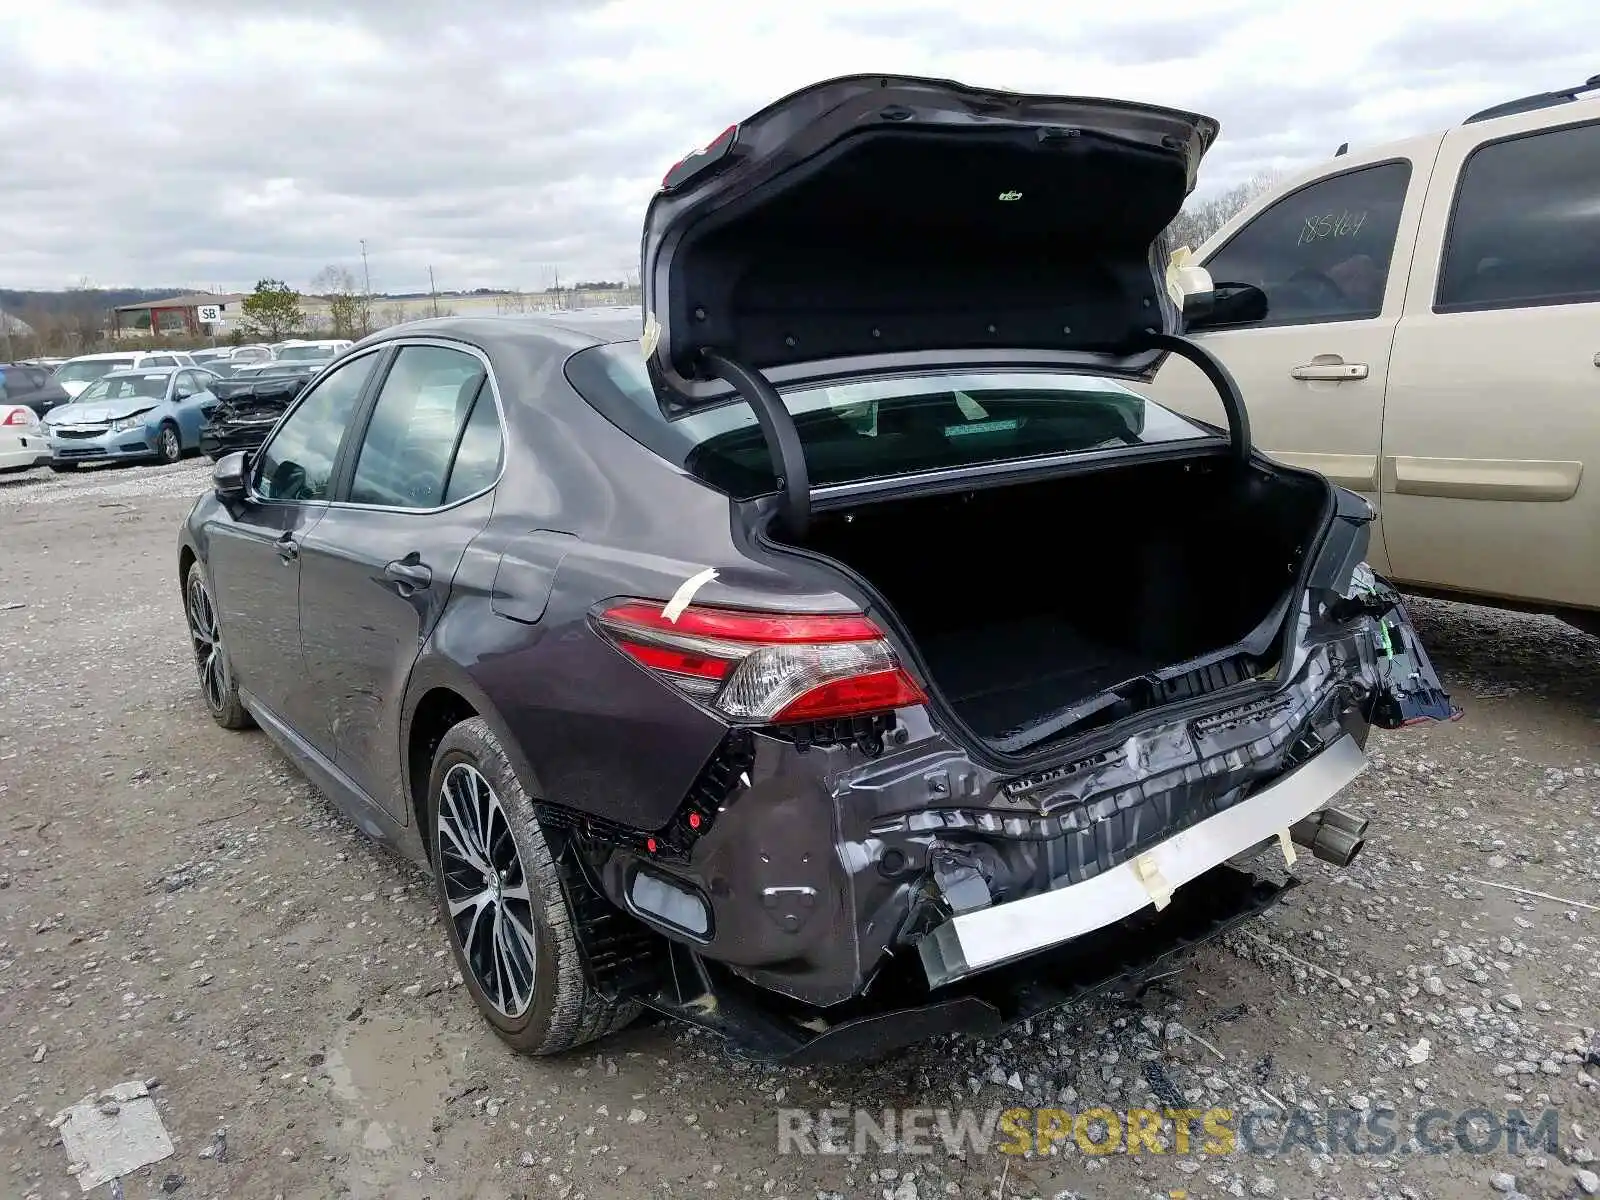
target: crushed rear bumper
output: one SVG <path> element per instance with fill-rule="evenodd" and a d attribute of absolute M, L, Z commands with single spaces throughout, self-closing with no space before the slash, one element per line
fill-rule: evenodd
<path fill-rule="evenodd" d="M 1238 868 L 1240 856 L 1295 829 L 1327 806 L 1363 769 L 1368 728 L 1460 715 L 1445 696 L 1396 593 L 1377 581 L 1340 599 L 1338 613 L 1306 601 L 1296 652 L 1272 688 L 1170 717 L 1025 778 L 989 771 L 934 728 L 922 708 L 901 710 L 892 729 L 871 727 L 812 741 L 742 730 L 731 734 L 672 824 L 649 834 L 570 821 L 573 886 L 591 889 L 596 904 L 642 937 L 619 936 L 591 953 L 598 986 L 724 1035 L 744 1053 L 763 1058 L 832 1058 L 879 1052 L 940 1032 L 990 1033 L 1053 1008 L 1169 972 L 1192 947 L 1273 904 L 1288 884 Z M 664 882 L 702 908 L 705 918 L 692 931 L 664 924 L 637 903 L 641 876 Z"/>
<path fill-rule="evenodd" d="M 1348 733 L 1310 760 L 1239 803 L 1157 845 L 1137 860 L 1146 870 L 1108 871 L 1048 892 L 952 917 L 920 940 L 918 948 L 928 985 L 933 988 L 1104 928 L 1156 903 L 1165 908 L 1175 888 L 1188 884 L 1222 863 L 1245 853 L 1326 805 L 1366 767 L 1366 755 Z"/>

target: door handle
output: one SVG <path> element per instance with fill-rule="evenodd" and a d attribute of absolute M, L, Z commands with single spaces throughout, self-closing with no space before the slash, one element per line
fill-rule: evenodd
<path fill-rule="evenodd" d="M 1292 368 L 1289 373 L 1292 379 L 1307 381 L 1342 381 L 1366 379 L 1369 374 L 1369 368 L 1367 363 L 1313 362 Z"/>
<path fill-rule="evenodd" d="M 385 565 L 383 573 L 386 580 L 397 585 L 403 595 L 408 595 L 413 591 L 427 588 L 431 583 L 431 568 L 420 562 L 419 556 L 414 552 L 402 559 L 391 561 Z"/>
<path fill-rule="evenodd" d="M 282 564 L 286 566 L 291 564 L 297 560 L 299 552 L 298 545 L 292 533 L 286 533 L 280 537 L 276 543 L 277 552 Z"/>

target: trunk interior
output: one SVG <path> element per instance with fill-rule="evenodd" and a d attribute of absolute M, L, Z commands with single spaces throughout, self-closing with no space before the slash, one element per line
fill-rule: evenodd
<path fill-rule="evenodd" d="M 801 545 L 850 566 L 889 602 L 915 641 L 939 689 L 971 728 L 1000 749 L 1017 752 L 1058 732 L 1063 714 L 1075 708 L 1102 723 L 1139 709 L 1249 678 L 1247 665 L 1222 663 L 1165 685 L 1151 682 L 1105 697 L 1106 689 L 1239 643 L 1269 616 L 1293 586 L 1301 558 L 1321 525 L 1329 487 L 1316 477 L 1267 470 L 1228 459 L 1211 458 L 1124 467 L 1047 481 L 873 503 L 817 513 Z"/>

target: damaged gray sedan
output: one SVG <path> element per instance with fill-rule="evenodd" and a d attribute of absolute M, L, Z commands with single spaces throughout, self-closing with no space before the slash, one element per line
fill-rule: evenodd
<path fill-rule="evenodd" d="M 829 80 L 778 101 L 671 169 L 645 217 L 642 313 L 421 321 L 368 337 L 299 396 L 258 452 L 225 456 L 181 535 L 179 567 L 202 683 L 218 722 L 258 723 L 367 829 L 426 863 L 467 990 L 501 1037 L 525 1053 L 555 1053 L 621 1027 L 646 1007 L 718 1032 L 750 1057 L 818 1060 L 869 1054 L 945 1031 L 986 1033 L 1112 987 L 1136 986 L 1196 944 L 1271 906 L 1289 883 L 1247 865 L 1263 847 L 1347 864 L 1361 848 L 1367 822 L 1332 804 L 1363 767 L 1368 729 L 1456 717 L 1393 589 L 1364 565 L 1373 512 L 1362 498 L 1254 452 L 1244 398 L 1212 356 L 1183 338 L 1160 243 L 1218 129 L 1207 117 L 1131 103 L 990 92 L 932 80 L 876 76 Z M 1225 429 L 1181 418 L 1133 392 L 1170 353 L 1192 359 L 1219 390 Z"/>

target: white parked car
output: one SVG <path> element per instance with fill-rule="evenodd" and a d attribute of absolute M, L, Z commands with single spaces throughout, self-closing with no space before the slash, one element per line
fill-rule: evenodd
<path fill-rule="evenodd" d="M 329 361 L 354 344 L 348 339 L 319 339 L 317 340 L 298 340 L 287 342 L 277 351 L 276 361 L 284 362 Z"/>
<path fill-rule="evenodd" d="M 23 471 L 48 463 L 50 456 L 49 440 L 36 414 L 29 406 L 15 404 L 0 404 L 0 473 Z"/>
<path fill-rule="evenodd" d="M 192 367 L 196 365 L 188 353 L 169 351 L 125 351 L 90 354 L 75 357 L 65 362 L 56 372 L 56 379 L 70 396 L 76 398 L 91 383 L 116 370 Z"/>

